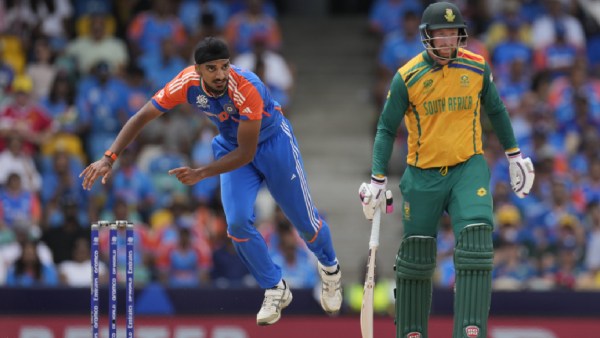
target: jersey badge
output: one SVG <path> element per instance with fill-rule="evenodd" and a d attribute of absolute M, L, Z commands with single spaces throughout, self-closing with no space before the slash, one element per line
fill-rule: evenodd
<path fill-rule="evenodd" d="M 205 95 L 201 94 L 197 96 L 196 101 L 196 105 L 200 108 L 205 109 L 209 109 L 209 106 L 208 99 Z"/>
<path fill-rule="evenodd" d="M 229 114 L 231 115 L 237 113 L 237 111 L 234 105 L 230 103 L 223 105 L 223 110 Z"/>
<path fill-rule="evenodd" d="M 487 195 L 487 190 L 485 188 L 481 187 L 482 188 L 478 189 L 477 194 L 478 196 L 482 197 L 486 195 Z"/>
<path fill-rule="evenodd" d="M 456 17 L 451 8 L 447 8 L 445 14 L 444 18 L 448 21 L 446 22 L 454 22 L 454 21 Z"/>
<path fill-rule="evenodd" d="M 460 85 L 463 87 L 468 87 L 469 85 L 469 77 L 466 75 L 464 74 L 460 76 Z"/>

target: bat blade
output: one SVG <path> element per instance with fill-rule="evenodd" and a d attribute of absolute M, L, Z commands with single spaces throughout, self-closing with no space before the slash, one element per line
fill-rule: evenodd
<path fill-rule="evenodd" d="M 360 317 L 360 321 L 362 338 L 373 338 L 373 302 L 375 282 L 375 260 L 377 247 L 369 248 L 369 253 L 367 269 L 363 292 L 363 296 Z"/>
<path fill-rule="evenodd" d="M 362 304 L 360 317 L 360 321 L 362 338 L 373 338 L 373 305 L 375 281 L 375 268 L 376 254 L 379 243 L 379 232 L 381 216 L 381 209 L 376 209 L 372 223 L 371 234 L 369 244 L 369 252 L 367 265 L 367 269 L 364 286 Z"/>

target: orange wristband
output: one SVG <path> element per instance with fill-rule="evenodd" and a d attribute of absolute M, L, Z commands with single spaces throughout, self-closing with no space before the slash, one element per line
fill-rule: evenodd
<path fill-rule="evenodd" d="M 117 154 L 109 150 L 106 150 L 104 154 L 104 156 L 111 158 L 113 161 L 113 162 L 117 160 L 118 156 Z"/>

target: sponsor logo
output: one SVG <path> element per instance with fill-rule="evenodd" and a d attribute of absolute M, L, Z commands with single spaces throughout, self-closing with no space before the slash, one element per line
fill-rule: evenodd
<path fill-rule="evenodd" d="M 243 109 L 242 112 L 244 114 L 252 114 L 252 109 L 251 111 L 250 107 L 247 107 Z"/>
<path fill-rule="evenodd" d="M 466 327 L 465 328 L 465 333 L 467 337 L 471 338 L 475 338 L 479 337 L 479 334 L 480 330 L 477 326 L 471 325 Z"/>
<path fill-rule="evenodd" d="M 420 338 L 422 337 L 421 333 L 417 332 L 412 332 L 407 334 L 406 338 Z"/>
<path fill-rule="evenodd" d="M 201 94 L 197 96 L 196 101 L 196 105 L 200 108 L 204 109 L 208 109 L 209 108 L 208 99 L 205 95 Z"/>

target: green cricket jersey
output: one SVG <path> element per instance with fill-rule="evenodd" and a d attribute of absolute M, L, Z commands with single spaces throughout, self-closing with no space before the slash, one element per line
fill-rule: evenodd
<path fill-rule="evenodd" d="M 507 111 L 497 92 L 489 67 L 482 56 L 460 48 L 457 59 L 444 66 L 437 65 L 425 51 L 415 57 L 398 70 L 393 79 L 386 103 L 379 119 L 374 147 L 372 171 L 373 175 L 385 175 L 398 128 L 403 118 L 409 133 L 407 163 L 421 169 L 451 166 L 464 162 L 474 155 L 483 153 L 480 116 L 481 106 L 484 106 L 496 133 L 505 150 L 516 148 L 517 144 Z"/>

